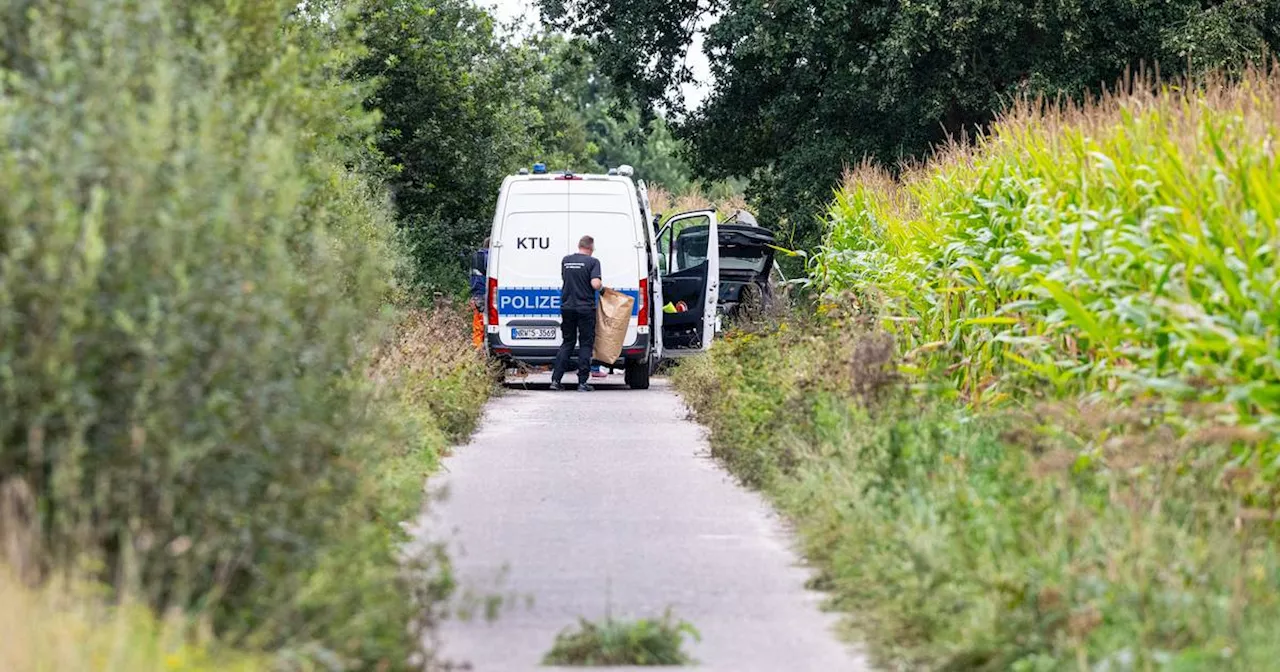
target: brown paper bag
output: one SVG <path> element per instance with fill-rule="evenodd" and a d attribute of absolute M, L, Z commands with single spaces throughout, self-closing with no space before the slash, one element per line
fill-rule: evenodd
<path fill-rule="evenodd" d="M 634 306 L 634 298 L 609 288 L 603 288 L 597 307 L 596 329 L 593 353 L 593 360 L 609 365 L 613 364 L 620 356 Z"/>

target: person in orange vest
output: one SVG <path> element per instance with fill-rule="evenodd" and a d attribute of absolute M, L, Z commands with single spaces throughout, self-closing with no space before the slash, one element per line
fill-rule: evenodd
<path fill-rule="evenodd" d="M 485 330 L 484 317 L 487 295 L 487 272 L 489 255 L 490 239 L 486 237 L 481 248 L 476 250 L 471 257 L 469 282 L 470 288 L 470 298 L 473 309 L 473 326 L 472 333 L 474 346 L 478 349 L 483 349 Z"/>

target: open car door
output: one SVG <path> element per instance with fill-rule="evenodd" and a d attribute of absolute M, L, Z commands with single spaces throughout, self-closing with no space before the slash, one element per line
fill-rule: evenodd
<path fill-rule="evenodd" d="M 645 309 L 649 311 L 650 337 L 652 347 L 650 363 L 651 369 L 656 367 L 658 361 L 663 357 L 661 336 L 663 312 L 661 308 L 665 303 L 662 298 L 662 288 L 661 279 L 663 271 L 660 265 L 660 255 L 657 241 L 658 223 L 651 210 L 647 186 L 644 180 L 639 180 L 637 189 L 639 196 L 641 215 L 644 221 L 645 242 L 648 261 L 648 280 L 649 296 L 645 298 Z"/>
<path fill-rule="evenodd" d="M 702 210 L 677 214 L 669 219 L 657 237 L 659 253 L 663 305 L 654 307 L 663 311 L 659 332 L 663 357 L 678 357 L 705 352 L 711 345 L 715 332 L 720 269 L 717 216 L 715 210 Z"/>

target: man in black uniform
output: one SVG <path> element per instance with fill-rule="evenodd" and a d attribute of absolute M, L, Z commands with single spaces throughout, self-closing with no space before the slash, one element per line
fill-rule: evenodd
<path fill-rule="evenodd" d="M 576 342 L 578 346 L 578 391 L 588 392 L 594 389 L 588 384 L 595 334 L 596 308 L 596 292 L 602 288 L 600 261 L 591 256 L 594 249 L 594 239 L 590 236 L 584 236 L 580 239 L 577 253 L 565 256 L 562 260 L 561 324 L 562 340 L 552 374 L 552 390 L 564 390 L 561 381 L 567 367 L 569 358 Z"/>

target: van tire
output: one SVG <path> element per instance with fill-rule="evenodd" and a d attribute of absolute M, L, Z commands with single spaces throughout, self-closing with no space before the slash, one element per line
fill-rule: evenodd
<path fill-rule="evenodd" d="M 650 388 L 650 368 L 648 360 L 627 360 L 624 372 L 624 379 L 626 383 L 631 389 L 640 390 L 644 390 Z"/>

